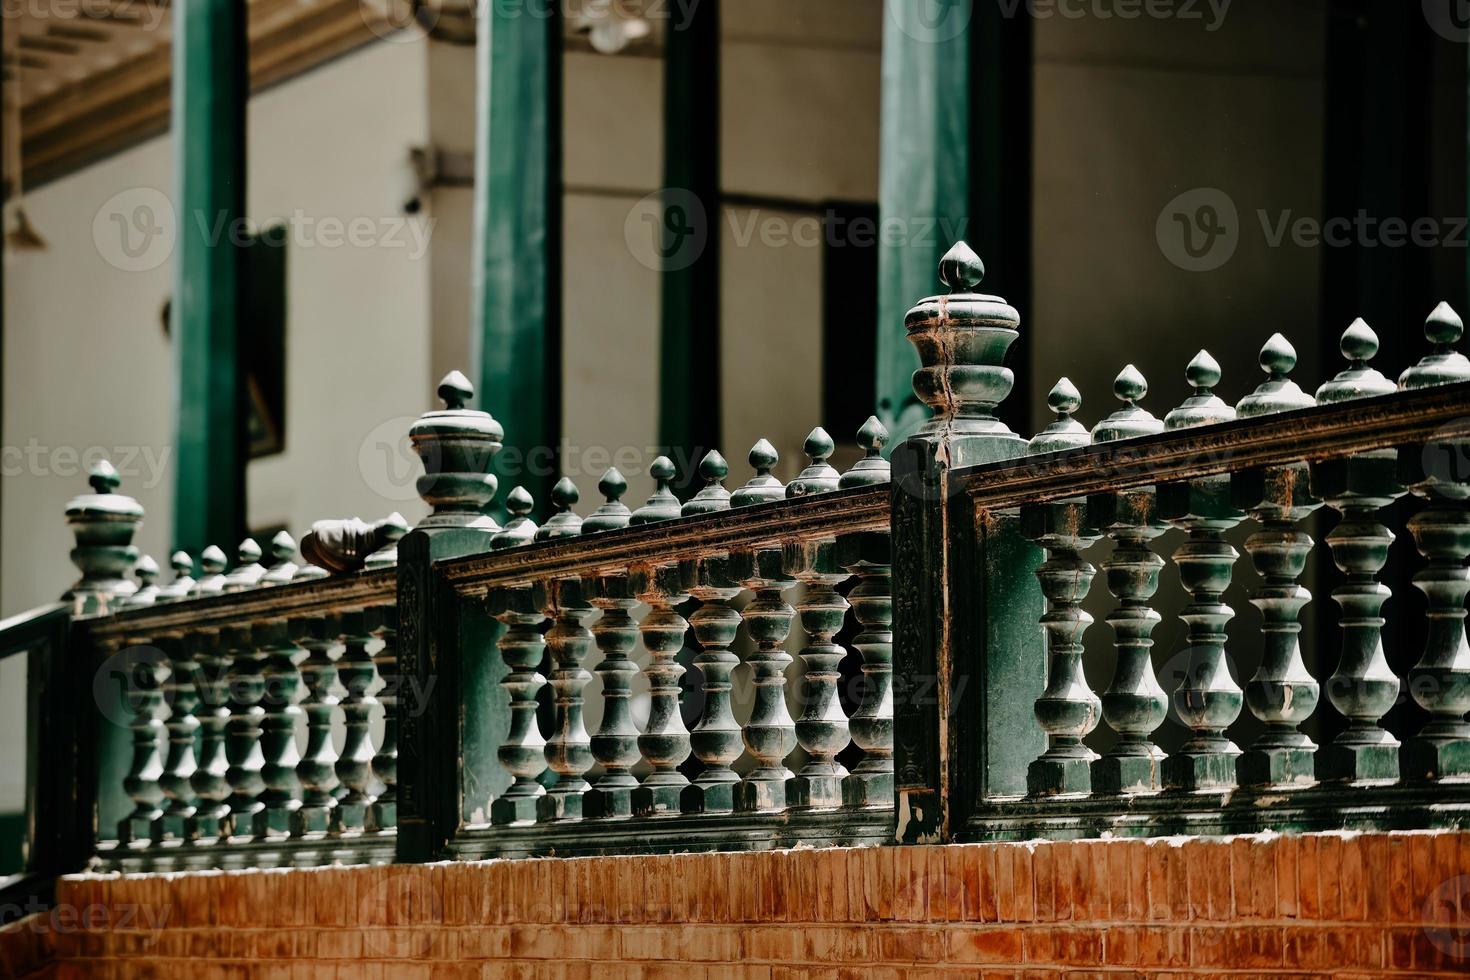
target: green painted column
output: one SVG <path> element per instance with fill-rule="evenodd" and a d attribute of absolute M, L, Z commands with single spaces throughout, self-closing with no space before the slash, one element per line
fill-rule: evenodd
<path fill-rule="evenodd" d="M 664 169 L 659 252 L 665 264 L 661 272 L 661 321 L 659 442 L 667 451 L 684 450 L 695 460 L 720 444 L 720 254 L 718 229 L 720 225 L 720 12 L 718 0 L 704 0 L 691 14 L 688 24 L 667 34 L 664 68 Z"/>
<path fill-rule="evenodd" d="M 479 125 L 476 185 L 475 327 L 478 344 L 480 405 L 504 424 L 504 448 L 495 461 L 503 498 L 513 486 L 524 485 L 544 508 L 557 477 L 561 414 L 562 28 L 559 6 L 542 0 L 520 5 L 484 4 L 478 45 Z"/>
<path fill-rule="evenodd" d="M 245 207 L 245 104 L 248 93 L 248 52 L 245 5 L 236 0 L 178 0 L 173 9 L 172 133 L 174 138 L 177 234 L 171 325 L 176 361 L 176 438 L 174 520 L 174 546 L 195 553 L 211 543 L 229 547 L 244 534 L 245 411 L 237 364 L 242 252 L 231 240 Z"/>
<path fill-rule="evenodd" d="M 1032 18 L 1022 15 L 1006 17 L 1000 5 L 969 0 L 887 0 L 883 27 L 880 186 L 880 237 L 876 400 L 880 417 L 893 432 L 895 447 L 927 417 L 910 388 L 910 377 L 920 364 L 904 333 L 903 316 L 917 298 L 933 292 L 933 272 L 945 252 L 958 240 L 967 239 L 989 267 L 988 280 L 1026 315 L 1030 297 L 1030 254 Z M 1000 416 L 1020 430 L 1030 431 L 1026 330 L 1008 360 L 1018 387 Z"/>

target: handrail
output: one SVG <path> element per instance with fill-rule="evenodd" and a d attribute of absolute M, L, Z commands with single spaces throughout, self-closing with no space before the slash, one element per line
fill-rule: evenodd
<path fill-rule="evenodd" d="M 54 635 L 57 620 L 65 618 L 70 608 L 67 603 L 55 602 L 35 608 L 0 621 L 0 660 L 19 654 L 28 652 L 39 644 L 49 641 Z"/>

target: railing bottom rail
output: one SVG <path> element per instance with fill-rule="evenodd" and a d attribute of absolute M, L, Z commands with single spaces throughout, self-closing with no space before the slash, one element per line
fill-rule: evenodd
<path fill-rule="evenodd" d="M 393 863 L 395 857 L 396 833 L 379 833 L 340 837 L 290 840 L 236 840 L 205 844 L 170 842 L 143 848 L 132 848 L 105 841 L 99 847 L 97 857 L 98 870 L 130 872 L 154 872 L 245 869 L 250 868 L 305 868 L 335 865 L 372 865 Z"/>

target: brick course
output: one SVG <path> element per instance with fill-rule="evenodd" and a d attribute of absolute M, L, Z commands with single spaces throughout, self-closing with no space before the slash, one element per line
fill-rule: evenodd
<path fill-rule="evenodd" d="M 297 978 L 490 978 L 650 980 L 791 980 L 808 977 L 990 977 L 1020 980 L 1137 976 L 1460 976 L 1470 972 L 1470 833 L 1429 832 L 1006 844 L 506 861 L 410 866 L 68 878 L 58 886 L 58 908 L 0 930 L 0 975 L 16 977 Z"/>

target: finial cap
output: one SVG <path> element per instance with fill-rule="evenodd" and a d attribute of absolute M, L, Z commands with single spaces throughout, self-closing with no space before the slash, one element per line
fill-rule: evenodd
<path fill-rule="evenodd" d="M 1261 367 L 1268 375 L 1268 379 L 1260 384 L 1253 392 L 1243 397 L 1236 405 L 1237 417 L 1247 418 L 1316 406 L 1316 400 L 1287 377 L 1297 364 L 1297 352 L 1288 339 L 1278 332 L 1272 335 L 1262 347 L 1258 359 Z"/>
<path fill-rule="evenodd" d="M 839 489 L 854 487 L 889 483 L 891 478 L 891 464 L 881 454 L 889 438 L 889 431 L 876 416 L 870 416 L 860 428 L 857 437 L 858 444 L 866 453 L 839 479 Z"/>
<path fill-rule="evenodd" d="M 1460 317 L 1446 302 L 1441 302 L 1431 313 L 1425 322 L 1424 333 L 1433 346 L 1432 350 L 1416 364 L 1405 370 L 1399 378 L 1399 388 L 1406 390 L 1436 386 L 1470 380 L 1470 359 L 1452 347 L 1462 338 L 1464 326 Z"/>
<path fill-rule="evenodd" d="M 1164 431 L 1164 423 L 1138 405 L 1148 390 L 1146 378 L 1134 365 L 1128 364 L 1115 378 L 1113 388 L 1115 396 L 1126 404 L 1095 425 L 1091 433 L 1093 443 L 1103 443 L 1142 437 Z"/>
<path fill-rule="evenodd" d="M 1062 376 L 1048 394 L 1048 406 L 1058 417 L 1028 443 L 1028 455 L 1037 455 L 1080 448 L 1091 444 L 1092 440 L 1088 430 L 1071 416 L 1081 407 L 1081 394 L 1068 378 Z"/>
<path fill-rule="evenodd" d="M 631 517 L 631 510 L 620 501 L 627 488 L 627 479 L 615 468 L 609 468 L 602 476 L 598 485 L 599 492 L 604 496 L 605 502 L 584 520 L 582 527 L 583 534 L 619 529 L 628 525 Z"/>
<path fill-rule="evenodd" d="M 1212 388 L 1219 382 L 1221 375 L 1220 365 L 1207 350 L 1201 350 L 1190 362 L 1186 370 L 1186 378 L 1196 392 L 1165 416 L 1165 429 L 1174 430 L 1195 427 L 1233 420 L 1236 416 L 1235 410 L 1212 392 Z"/>
<path fill-rule="evenodd" d="M 1397 389 L 1396 385 L 1366 363 L 1378 352 L 1379 344 L 1377 335 L 1362 318 L 1357 318 L 1344 332 L 1340 340 L 1340 351 L 1349 365 L 1316 391 L 1316 401 L 1326 404 L 1392 393 Z"/>
<path fill-rule="evenodd" d="M 748 461 L 757 473 L 731 495 L 730 502 L 732 507 L 742 507 L 785 498 L 785 486 L 769 472 L 779 463 L 779 453 L 767 439 L 761 438 L 754 444 L 748 455 Z"/>
<path fill-rule="evenodd" d="M 654 460 L 649 471 L 656 481 L 656 486 L 654 491 L 641 507 L 634 511 L 630 520 L 630 524 L 637 525 L 676 518 L 680 516 L 680 505 L 678 499 L 669 487 L 676 474 L 676 470 L 672 461 L 666 456 L 661 455 Z"/>

